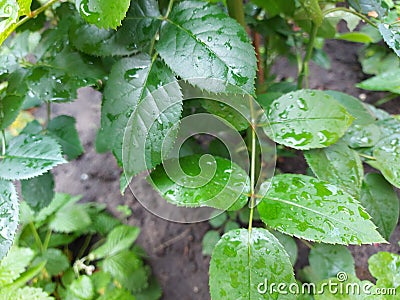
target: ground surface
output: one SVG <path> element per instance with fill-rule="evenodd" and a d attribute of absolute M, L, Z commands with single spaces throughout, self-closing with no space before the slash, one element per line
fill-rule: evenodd
<path fill-rule="evenodd" d="M 201 256 L 201 239 L 210 226 L 205 222 L 191 225 L 179 224 L 165 221 L 148 212 L 138 203 L 129 191 L 122 197 L 119 192 L 119 182 L 120 170 L 111 154 L 99 154 L 95 152 L 93 145 L 99 123 L 101 95 L 86 88 L 80 91 L 78 100 L 73 103 L 54 106 L 53 114 L 68 114 L 76 117 L 78 129 L 86 151 L 84 155 L 77 160 L 65 166 L 61 166 L 56 169 L 56 191 L 83 195 L 84 201 L 95 201 L 106 204 L 114 214 L 118 214 L 116 207 L 120 204 L 128 204 L 134 213 L 128 220 L 129 224 L 140 226 L 142 230 L 138 242 L 148 253 L 151 266 L 162 287 L 164 295 L 162 299 L 171 300 L 209 300 L 208 281 L 208 270 L 209 258 Z M 315 66 L 311 67 L 311 74 L 310 86 L 314 88 L 339 90 L 357 96 L 364 91 L 354 88 L 354 84 L 362 80 L 363 76 L 356 59 L 357 45 L 351 43 L 332 41 L 327 41 L 326 49 L 332 59 L 333 70 L 327 71 Z M 356 261 L 358 275 L 362 278 L 370 278 L 367 268 L 367 260 L 370 255 L 378 251 L 388 251 L 400 253 L 397 242 L 400 238 L 399 226 L 392 238 L 392 245 L 351 247 Z M 286 172 L 303 173 L 306 167 L 304 161 L 301 157 L 296 159 L 287 159 L 280 161 L 279 167 Z M 274 69 L 281 76 L 296 76 L 295 68 L 289 65 L 284 61 L 280 61 Z M 307 249 L 299 243 L 300 248 L 299 261 L 296 266 L 297 268 L 307 264 Z M 392 113 L 400 113 L 400 107 L 395 100 L 384 107 Z M 138 186 L 139 192 L 145 194 L 149 193 L 146 187 Z M 368 96 L 367 100 L 373 100 L 373 96 Z"/>

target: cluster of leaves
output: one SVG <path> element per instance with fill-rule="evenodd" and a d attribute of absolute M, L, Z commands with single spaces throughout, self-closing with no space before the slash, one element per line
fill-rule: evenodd
<path fill-rule="evenodd" d="M 241 1 L 228 1 L 228 9 L 222 4 L 211 4 L 206 1 L 187 0 L 165 5 L 154 0 L 78 0 L 61 4 L 47 15 L 53 14 L 50 24 L 43 31 L 39 19 L 31 19 L 58 1 L 50 1 L 42 6 L 30 1 L 2 0 L 6 4 L 1 16 L 1 42 L 15 29 L 19 30 L 13 38 L 7 40 L 1 49 L 0 124 L 2 147 L 0 159 L 0 256 L 4 256 L 10 247 L 18 222 L 18 200 L 12 181 L 21 180 L 22 194 L 31 209 L 49 211 L 62 200 L 53 201 L 53 178 L 49 171 L 55 166 L 80 155 L 83 151 L 72 118 L 68 116 L 51 118 L 51 103 L 73 101 L 78 87 L 93 86 L 103 91 L 101 125 L 96 142 L 98 152 L 112 151 L 124 172 L 120 187 L 123 193 L 132 178 L 143 171 L 153 169 L 149 179 L 166 200 L 178 206 L 193 207 L 209 206 L 234 212 L 244 207 L 250 200 L 249 229 L 234 229 L 238 225 L 220 215 L 219 226 L 225 224 L 225 233 L 214 248 L 210 268 L 210 290 L 213 299 L 242 298 L 258 298 L 257 287 L 266 277 L 273 282 L 294 283 L 293 265 L 293 236 L 318 243 L 341 244 L 381 243 L 390 237 L 399 217 L 399 201 L 391 185 L 399 187 L 400 121 L 383 111 L 364 104 L 355 98 L 339 92 L 302 89 L 310 58 L 327 66 L 327 61 L 322 49 L 323 37 L 365 42 L 370 36 L 362 32 L 336 33 L 335 25 L 343 18 L 352 32 L 361 18 L 377 28 L 387 45 L 399 56 L 399 28 L 396 22 L 398 4 L 388 0 L 349 0 L 350 7 L 335 6 L 345 1 L 291 0 L 253 1 L 246 6 L 253 34 L 265 37 L 265 44 L 255 52 L 244 27 L 244 16 L 240 16 Z M 183 171 L 175 180 L 169 179 L 161 153 L 173 145 L 180 120 L 190 109 L 215 114 L 229 122 L 246 138 L 252 164 L 250 175 L 238 164 L 218 153 L 224 152 L 219 148 L 207 163 L 216 172 L 208 181 L 195 187 L 182 185 L 200 174 L 203 156 L 187 150 L 179 161 Z M 87 268 L 85 262 L 102 259 L 103 276 L 64 277 L 70 288 L 53 290 L 68 298 L 70 294 L 88 300 L 109 290 L 112 295 L 127 295 L 137 291 L 126 276 L 136 276 L 142 288 L 148 280 L 148 270 L 130 247 L 136 237 L 132 232 L 125 241 L 120 234 L 131 229 L 122 225 L 107 231 L 107 224 L 101 224 L 96 230 L 108 235 L 106 243 L 75 264 L 75 268 Z M 303 151 L 313 175 L 279 174 L 256 189 L 255 178 L 258 143 L 252 137 L 259 126 L 275 142 L 283 146 Z M 254 124 L 239 118 L 226 106 L 214 105 L 200 98 L 201 108 L 183 105 L 185 83 L 211 94 L 250 95 L 266 110 L 260 113 L 269 119 L 269 124 Z M 261 80 L 255 90 L 258 54 L 260 70 L 268 70 L 274 56 L 290 51 L 299 65 L 298 87 L 287 85 L 265 89 L 271 82 Z M 86 220 L 86 227 L 97 221 L 89 216 L 100 209 L 88 205 L 88 211 L 64 203 L 61 210 L 50 211 L 58 216 L 48 222 L 48 229 L 64 232 L 73 231 Z M 46 102 L 49 116 L 44 126 L 34 120 L 16 137 L 7 136 L 6 131 L 21 110 Z M 256 205 L 260 218 L 272 232 L 263 228 L 252 228 Z M 363 161 L 381 172 L 364 176 Z M 232 108 L 244 105 L 237 97 L 232 97 Z M 212 243 L 220 233 L 215 231 L 206 243 Z M 33 219 L 33 228 L 41 229 L 40 220 Z M 121 268 L 121 261 L 132 266 L 128 271 Z M 19 242 L 24 242 L 24 231 L 33 230 L 31 226 L 24 229 Z M 251 109 L 251 120 L 256 120 L 255 112 Z M 240 23 L 229 17 L 227 9 Z M 70 236 L 60 235 L 62 242 Z M 266 298 L 280 296 L 276 292 Z M 50 245 L 51 235 L 45 245 Z M 28 7 L 40 7 L 32 11 Z M 112 283 L 116 279 L 120 286 Z"/>
<path fill-rule="evenodd" d="M 125 225 L 105 211 L 103 205 L 91 203 L 81 204 L 76 203 L 81 197 L 72 197 L 66 194 L 56 194 L 54 199 L 49 206 L 35 213 L 24 203 L 21 207 L 21 230 L 10 252 L 0 263 L 0 299 L 86 299 L 124 299 L 128 300 L 139 299 L 160 299 L 161 291 L 155 279 L 151 277 L 151 269 L 142 261 L 146 254 L 141 248 L 133 245 L 140 232 L 139 228 Z"/>

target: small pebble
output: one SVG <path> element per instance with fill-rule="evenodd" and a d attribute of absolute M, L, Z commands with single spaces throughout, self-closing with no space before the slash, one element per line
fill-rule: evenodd
<path fill-rule="evenodd" d="M 199 288 L 196 286 L 193 287 L 193 292 L 197 294 L 199 292 Z"/>
<path fill-rule="evenodd" d="M 85 181 L 89 179 L 89 175 L 85 173 L 83 173 L 82 175 L 81 173 L 80 179 L 83 181 Z"/>

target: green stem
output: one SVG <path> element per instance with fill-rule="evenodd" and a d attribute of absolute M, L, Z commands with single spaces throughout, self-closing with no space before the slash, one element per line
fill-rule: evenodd
<path fill-rule="evenodd" d="M 43 244 L 43 249 L 46 250 L 48 249 L 48 246 L 51 238 L 52 232 L 52 230 L 50 229 L 48 229 L 45 239 L 44 243 Z"/>
<path fill-rule="evenodd" d="M 300 68 L 298 80 L 297 85 L 298 89 L 300 89 L 303 87 L 303 83 L 304 79 L 308 72 L 308 66 L 311 59 L 312 54 L 314 46 L 315 40 L 318 30 L 318 26 L 317 26 L 313 23 L 312 22 L 310 36 L 306 51 L 301 68 Z"/>
<path fill-rule="evenodd" d="M 376 158 L 372 156 L 367 155 L 362 153 L 358 153 L 359 155 L 360 156 L 366 158 L 370 160 L 376 160 Z"/>
<path fill-rule="evenodd" d="M 256 126 L 254 118 L 255 114 L 254 110 L 253 101 L 251 97 L 250 100 L 250 110 L 252 121 L 251 119 L 252 124 L 251 125 L 251 155 L 250 178 L 250 212 L 248 229 L 249 233 L 250 234 L 252 230 L 252 224 L 254 212 L 255 202 L 255 185 L 256 163 L 256 150 L 257 146 L 256 141 Z"/>
<path fill-rule="evenodd" d="M 46 10 L 50 7 L 57 2 L 61 1 L 59 0 L 50 0 L 50 1 L 44 4 L 44 5 L 33 11 L 18 22 L 16 24 L 16 28 L 22 25 L 28 21 L 29 20 L 36 17 L 38 15 Z"/>
<path fill-rule="evenodd" d="M 1 132 L 2 148 L 2 156 L 5 156 L 6 152 L 6 139 L 5 132 L 4 128 Z"/>
<path fill-rule="evenodd" d="M 174 0 L 170 0 L 168 6 L 166 13 L 162 18 L 163 20 L 167 20 L 171 11 L 173 6 Z"/>
<path fill-rule="evenodd" d="M 388 95 L 379 100 L 375 103 L 375 106 L 379 106 L 384 104 L 400 96 L 397 94 L 392 93 Z"/>
<path fill-rule="evenodd" d="M 44 252 L 44 248 L 39 235 L 37 231 L 33 222 L 30 222 L 29 225 L 33 235 L 36 243 L 42 253 Z"/>
<path fill-rule="evenodd" d="M 227 4 L 228 10 L 229 15 L 233 18 L 240 24 L 245 28 L 246 26 L 244 11 L 243 5 L 243 1 L 241 0 L 227 0 Z"/>
<path fill-rule="evenodd" d="M 324 17 L 325 16 L 333 12 L 339 11 L 343 11 L 349 13 L 350 13 L 358 17 L 367 23 L 376 28 L 377 28 L 377 25 L 364 15 L 355 11 L 349 9 L 345 7 L 334 7 L 336 8 L 329 9 L 323 12 Z"/>
<path fill-rule="evenodd" d="M 49 102 L 47 102 L 47 119 L 46 128 L 49 123 L 51 119 L 51 103 Z"/>

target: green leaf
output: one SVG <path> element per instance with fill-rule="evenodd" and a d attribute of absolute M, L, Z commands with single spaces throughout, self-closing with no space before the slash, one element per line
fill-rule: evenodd
<path fill-rule="evenodd" d="M 117 289 L 107 289 L 105 293 L 103 294 L 98 298 L 95 300 L 136 300 L 137 298 L 132 295 L 128 290 L 119 288 Z"/>
<path fill-rule="evenodd" d="M 300 0 L 300 2 L 302 6 L 313 22 L 318 26 L 320 26 L 322 24 L 324 17 L 318 2 L 318 0 Z"/>
<path fill-rule="evenodd" d="M 400 57 L 400 27 L 396 26 L 392 26 L 388 24 L 380 23 L 378 26 L 380 32 L 384 40 L 389 47 Z"/>
<path fill-rule="evenodd" d="M 272 234 L 277 238 L 279 242 L 284 248 L 287 253 L 288 253 L 291 264 L 294 266 L 297 260 L 298 254 L 298 249 L 297 245 L 295 241 L 292 237 L 285 234 L 283 234 L 277 231 L 271 231 Z"/>
<path fill-rule="evenodd" d="M 174 6 L 160 33 L 160 39 L 156 45 L 156 49 L 169 67 L 181 78 L 203 89 L 213 92 L 224 92 L 229 85 L 239 87 L 250 94 L 254 94 L 254 82 L 256 74 L 256 59 L 254 51 L 246 32 L 243 27 L 230 18 L 219 7 L 200 1 L 184 1 Z M 207 78 L 219 79 L 211 84 Z"/>
<path fill-rule="evenodd" d="M 54 298 L 50 296 L 40 288 L 26 287 L 18 289 L 9 288 L 6 288 L 0 291 L 0 300 L 7 300 L 11 299 L 16 300 L 54 300 Z"/>
<path fill-rule="evenodd" d="M 354 119 L 346 110 L 343 106 L 338 103 L 333 97 L 321 91 L 315 90 L 300 90 L 283 95 L 271 104 L 267 114 L 270 126 L 265 126 L 264 129 L 267 135 L 276 142 L 283 145 L 297 149 L 306 150 L 313 148 L 324 148 L 334 143 L 341 137 L 342 137 Z"/>
<path fill-rule="evenodd" d="M 355 275 L 355 263 L 353 257 L 351 253 L 345 246 L 339 245 L 315 244 L 310 251 L 309 258 L 309 262 L 312 272 L 312 278 L 309 278 L 315 283 L 319 281 L 333 277 L 336 277 L 339 272 L 344 272 L 348 275 Z"/>
<path fill-rule="evenodd" d="M 208 155 L 194 155 L 181 158 L 179 160 L 173 159 L 164 162 L 164 166 L 158 166 L 150 175 L 148 179 L 156 190 L 169 202 L 178 206 L 191 207 L 201 207 L 205 206 L 217 208 L 223 210 L 237 210 L 243 207 L 247 203 L 250 186 L 250 181 L 248 176 L 244 170 L 234 163 L 228 160 Z"/>
<path fill-rule="evenodd" d="M 128 55 L 140 51 L 145 52 L 150 45 L 151 39 L 157 32 L 161 24 L 161 20 L 157 19 L 160 15 L 157 1 L 153 0 L 140 0 L 136 1 L 131 1 L 130 7 L 128 11 L 126 19 L 123 20 L 122 25 L 117 31 L 109 29 L 101 29 L 94 25 L 78 23 L 74 26 L 70 32 L 70 38 L 73 45 L 79 50 L 90 55 L 101 56 L 105 56 Z"/>
<path fill-rule="evenodd" d="M 209 221 L 210 225 L 214 228 L 218 228 L 222 226 L 227 220 L 227 214 L 224 212 L 221 213 L 219 210 L 216 210 L 212 215 L 210 220 Z"/>
<path fill-rule="evenodd" d="M 86 210 L 79 205 L 70 202 L 62 207 L 61 209 L 56 212 L 53 219 L 49 223 L 49 228 L 56 232 L 67 233 L 71 233 L 75 231 L 79 231 L 84 230 L 91 225 L 91 220 Z"/>
<path fill-rule="evenodd" d="M 386 15 L 388 11 L 387 7 L 384 2 L 385 1 L 379 0 L 349 0 L 349 2 L 350 6 L 354 8 L 356 10 L 364 14 L 368 15 L 368 13 L 375 12 L 377 13 L 379 18 L 381 19 L 382 18 Z"/>
<path fill-rule="evenodd" d="M 353 42 L 368 44 L 373 42 L 372 38 L 368 35 L 364 33 L 360 32 L 349 32 L 347 33 L 342 33 L 336 34 L 335 38 L 341 40 L 343 40 Z"/>
<path fill-rule="evenodd" d="M 377 279 L 376 285 L 378 287 L 395 288 L 397 293 L 400 292 L 399 285 L 400 287 L 400 256 L 396 254 L 392 253 L 384 252 L 380 252 L 370 257 L 368 261 L 370 273 Z"/>
<path fill-rule="evenodd" d="M 93 284 L 89 276 L 85 275 L 83 275 L 73 281 L 68 288 L 67 293 L 67 299 L 92 300 L 95 295 L 94 291 Z"/>
<path fill-rule="evenodd" d="M 13 32 L 16 27 L 16 24 L 18 20 L 19 16 L 19 6 L 16 0 L 0 0 L 0 45 L 4 42 L 9 35 Z"/>
<path fill-rule="evenodd" d="M 370 78 L 356 85 L 358 87 L 366 90 L 379 91 L 387 91 L 395 93 L 400 94 L 400 71 L 397 67 L 397 69 L 388 71 L 380 74 L 376 76 Z"/>
<path fill-rule="evenodd" d="M 386 242 L 376 230 L 376 226 L 370 221 L 370 217 L 356 200 L 338 187 L 308 176 L 293 174 L 282 174 L 274 177 L 271 185 L 267 193 L 258 206 L 258 210 L 263 221 L 269 226 L 281 232 L 308 240 L 327 243 L 348 244 L 375 243 Z"/>
<path fill-rule="evenodd" d="M 289 294 L 282 298 L 277 292 L 261 294 L 258 290 L 266 288 L 265 284 L 268 279 L 268 286 L 272 283 L 283 283 L 290 284 L 295 283 L 292 266 L 288 256 L 283 247 L 273 235 L 265 229 L 257 228 L 253 228 L 250 233 L 244 229 L 239 229 L 228 232 L 221 239 L 216 246 L 212 255 L 210 266 L 210 277 L 209 281 L 211 298 L 215 299 L 297 299 L 294 295 Z"/>
<path fill-rule="evenodd" d="M 323 149 L 315 149 L 304 152 L 304 155 L 313 172 L 319 179 L 341 187 L 354 197 L 358 198 L 360 192 L 363 176 L 363 168 L 361 160 L 358 154 L 347 146 L 344 142 L 340 142 Z"/>
<path fill-rule="evenodd" d="M 226 222 L 225 226 L 224 227 L 224 231 L 225 233 L 232 230 L 239 229 L 241 227 L 237 222 L 233 221 L 229 220 L 231 221 Z"/>
<path fill-rule="evenodd" d="M 152 277 L 149 282 L 149 283 L 148 287 L 144 290 L 140 291 L 139 293 L 135 293 L 135 300 L 158 300 L 160 299 L 162 295 L 162 291 L 157 281 L 154 277 Z M 118 299 L 117 299 L 115 300 L 120 300 Z"/>
<path fill-rule="evenodd" d="M 30 263 L 34 256 L 34 252 L 28 248 L 23 248 L 13 247 L 8 254 L 0 263 L 0 291 L 5 286 L 12 283 L 16 279 L 20 276 L 20 274 L 24 272 Z"/>
<path fill-rule="evenodd" d="M 37 177 L 26 180 L 21 180 L 21 187 L 22 197 L 35 212 L 39 211 L 43 208 L 49 205 L 53 198 L 55 194 L 54 189 L 54 177 L 51 171 Z"/>
<path fill-rule="evenodd" d="M 397 133 L 383 139 L 379 142 L 376 145 L 373 152 L 373 155 L 376 159 L 376 164 L 379 168 L 383 175 L 390 183 L 399 188 L 400 188 L 400 134 Z"/>
<path fill-rule="evenodd" d="M 50 121 L 47 127 L 48 132 L 50 136 L 54 138 L 61 146 L 64 154 L 68 157 L 69 160 L 72 160 L 80 156 L 84 151 L 83 147 L 79 139 L 79 135 L 75 126 L 76 122 L 75 118 L 68 116 L 63 115 L 55 118 Z"/>
<path fill-rule="evenodd" d="M 392 233 L 396 227 L 399 217 L 399 198 L 391 185 L 380 174 L 370 173 L 366 175 L 362 186 L 360 202 L 371 216 L 374 223 L 378 226 L 378 230 L 386 240 L 389 240 Z"/>
<path fill-rule="evenodd" d="M 204 236 L 202 242 L 202 254 L 206 256 L 211 256 L 212 253 L 216 244 L 217 244 L 221 237 L 218 231 L 213 230 L 209 230 Z"/>
<path fill-rule="evenodd" d="M 23 134 L 18 136 L 11 140 L 6 150 L 6 153 L 4 157 L 0 162 L 0 178 L 11 180 L 16 180 L 27 179 L 44 174 L 55 166 L 65 163 L 65 161 L 62 157 L 60 146 L 51 138 L 45 136 L 25 135 Z"/>
<path fill-rule="evenodd" d="M 140 232 L 140 228 L 126 225 L 120 225 L 112 230 L 107 237 L 106 242 L 101 246 L 90 253 L 92 255 L 97 259 L 99 259 L 117 254 L 119 252 L 130 248 L 133 244 L 137 238 Z"/>
<path fill-rule="evenodd" d="M 30 9 L 32 1 L 33 0 L 17 0 L 19 7 L 19 14 L 20 16 L 24 15 L 28 15 L 30 13 L 31 9 Z"/>
<path fill-rule="evenodd" d="M 17 229 L 19 217 L 19 205 L 17 193 L 14 186 L 11 182 L 0 180 L 0 260 L 6 255 L 10 248 L 13 242 L 15 233 Z"/>
<path fill-rule="evenodd" d="M 46 270 L 50 276 L 55 276 L 66 270 L 70 267 L 70 263 L 67 257 L 62 251 L 58 249 L 57 249 L 52 248 L 48 249 L 43 253 L 36 257 L 33 262 L 34 265 L 38 264 L 44 261 L 46 261 L 46 265 L 45 266 Z"/>
<path fill-rule="evenodd" d="M 133 251 L 124 250 L 112 256 L 106 258 L 103 262 L 103 267 L 104 271 L 109 273 L 124 287 L 132 291 L 140 291 L 148 287 L 148 280 L 150 273 L 150 267 L 143 265 L 143 261 L 137 257 Z"/>
<path fill-rule="evenodd" d="M 152 103 L 148 105 L 164 104 L 167 108 L 171 102 L 182 98 L 175 77 L 165 64 L 158 60 L 153 60 L 146 54 L 140 54 L 129 58 L 122 59 L 113 66 L 104 93 L 101 116 L 101 127 L 96 140 L 96 147 L 98 151 L 103 152 L 112 149 L 120 165 L 122 165 L 122 147 L 125 128 L 132 113 L 134 113 L 140 116 L 147 107 L 146 105 L 138 105 L 144 100 Z M 173 123 L 178 123 L 179 117 L 174 114 L 172 116 Z M 171 97 L 170 101 L 165 100 L 166 93 Z M 144 116 L 149 123 L 153 118 Z M 171 87 L 169 88 L 159 88 L 164 85 Z M 139 155 L 139 158 L 143 156 L 143 149 Z M 142 137 L 144 132 L 140 134 L 140 139 L 144 138 Z M 159 113 L 163 111 L 160 109 Z"/>
<path fill-rule="evenodd" d="M 76 0 L 76 5 L 80 13 L 82 18 L 86 20 L 88 23 L 93 24 L 101 28 L 110 28 L 115 29 L 121 25 L 121 21 L 125 18 L 127 12 L 130 4 L 130 0 L 116 0 L 112 1 L 104 0 Z"/>
<path fill-rule="evenodd" d="M 252 0 L 252 2 L 256 4 L 258 6 L 266 10 L 267 13 L 269 18 L 271 18 L 282 13 L 289 15 L 289 16 L 293 14 L 295 9 L 295 1 L 291 0 L 284 1 L 284 2 L 280 0 Z"/>

